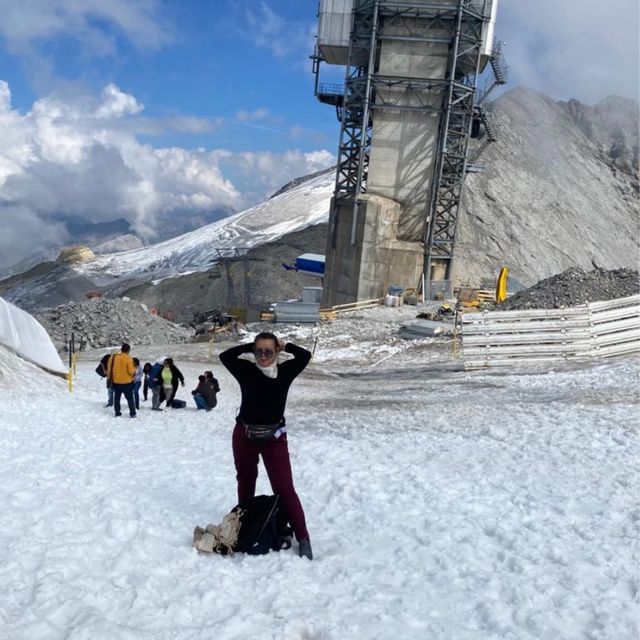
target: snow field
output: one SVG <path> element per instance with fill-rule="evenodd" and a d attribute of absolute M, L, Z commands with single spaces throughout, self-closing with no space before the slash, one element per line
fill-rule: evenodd
<path fill-rule="evenodd" d="M 201 362 L 178 362 L 188 382 L 178 395 L 189 401 L 188 409 L 154 413 L 144 402 L 138 419 L 114 418 L 92 359 L 81 363 L 73 395 L 65 385 L 5 351 L 0 352 L 0 402 L 2 406 L 0 471 L 0 639 L 181 638 L 322 640 L 503 639 L 630 639 L 638 637 L 639 598 L 638 561 L 638 361 L 628 359 L 576 369 L 542 373 L 469 373 L 440 370 L 411 355 L 425 348 L 417 344 L 373 367 L 362 367 L 363 350 L 354 344 L 355 365 L 332 368 L 332 352 L 320 349 L 317 361 L 293 385 L 288 406 L 289 442 L 295 482 L 307 516 L 315 557 L 313 563 L 298 558 L 295 549 L 260 557 L 199 556 L 191 547 L 193 526 L 219 522 L 235 503 L 235 482 L 230 439 L 239 396 L 236 383 L 215 362 L 213 368 L 222 388 L 217 409 L 209 413 L 194 411 L 189 392 L 206 363 L 206 346 Z M 262 466 L 257 492 L 271 492 Z"/>

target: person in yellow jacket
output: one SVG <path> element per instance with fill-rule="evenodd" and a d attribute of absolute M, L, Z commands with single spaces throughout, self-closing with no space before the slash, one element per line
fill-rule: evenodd
<path fill-rule="evenodd" d="M 109 360 L 107 366 L 107 371 L 108 377 L 111 381 L 114 394 L 114 408 L 116 417 L 121 416 L 121 397 L 123 393 L 127 401 L 131 418 L 136 418 L 136 410 L 134 398 L 134 377 L 136 368 L 130 355 L 130 345 L 123 342 L 120 352 L 112 355 Z"/>

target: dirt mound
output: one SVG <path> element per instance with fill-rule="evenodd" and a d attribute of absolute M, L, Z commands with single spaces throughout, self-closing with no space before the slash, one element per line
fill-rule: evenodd
<path fill-rule="evenodd" d="M 134 346 L 156 344 L 168 344 L 188 342 L 192 336 L 193 332 L 157 316 L 152 315 L 146 306 L 136 301 L 125 299 L 106 299 L 102 298 L 82 303 L 70 303 L 46 310 L 34 316 L 45 327 L 56 347 L 59 351 L 66 350 L 72 331 L 77 349 L 96 348 L 119 345 L 124 340 Z"/>
<path fill-rule="evenodd" d="M 500 310 L 523 309 L 547 309 L 578 306 L 587 302 L 591 302 L 616 299 L 633 295 L 640 293 L 640 279 L 638 271 L 627 269 L 606 270 L 599 268 L 587 272 L 580 268 L 571 268 L 563 272 L 541 281 L 531 287 L 512 296 L 499 305 Z"/>

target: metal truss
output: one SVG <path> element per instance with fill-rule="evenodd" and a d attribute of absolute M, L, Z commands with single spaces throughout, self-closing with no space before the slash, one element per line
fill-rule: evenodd
<path fill-rule="evenodd" d="M 455 245 L 458 227 L 458 215 L 467 168 L 467 154 L 475 112 L 477 80 L 480 68 L 482 43 L 482 30 L 485 20 L 485 3 L 458 0 L 455 30 L 451 44 L 451 54 L 448 72 L 448 87 L 444 94 L 437 152 L 435 162 L 424 242 L 425 255 L 424 262 L 424 278 L 429 290 L 425 292 L 432 298 L 437 292 L 433 289 L 438 286 L 444 295 L 451 295 L 452 273 Z M 444 279 L 434 286 L 431 281 L 432 267 L 436 262 L 444 267 Z"/>

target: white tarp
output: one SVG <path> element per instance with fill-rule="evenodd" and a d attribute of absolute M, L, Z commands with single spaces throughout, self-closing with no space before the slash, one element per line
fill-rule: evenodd
<path fill-rule="evenodd" d="M 67 369 L 58 354 L 54 345 L 45 329 L 33 316 L 0 298 L 0 344 L 4 345 L 14 351 L 21 357 L 41 367 L 54 372 L 67 373 Z"/>

